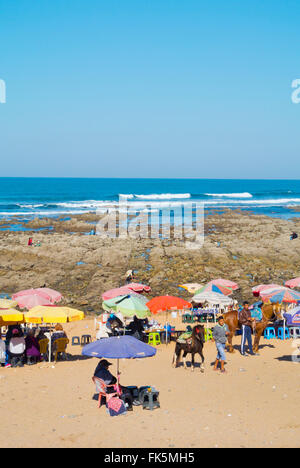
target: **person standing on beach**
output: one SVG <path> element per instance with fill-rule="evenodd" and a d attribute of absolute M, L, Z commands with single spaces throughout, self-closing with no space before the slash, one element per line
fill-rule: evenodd
<path fill-rule="evenodd" d="M 254 320 L 251 316 L 251 312 L 249 308 L 249 304 L 246 300 L 243 305 L 244 306 L 239 316 L 239 321 L 241 324 L 242 335 L 241 346 L 241 355 L 244 356 L 248 356 L 248 355 L 245 351 L 246 340 L 248 342 L 249 354 L 253 356 L 255 353 L 253 352 L 252 339 L 252 324 Z"/>
<path fill-rule="evenodd" d="M 218 324 L 214 328 L 213 332 L 213 336 L 216 346 L 218 352 L 213 371 L 218 371 L 219 362 L 221 365 L 221 373 L 225 373 L 225 365 L 226 357 L 225 350 L 227 339 L 228 334 L 229 336 L 229 331 L 228 327 L 225 323 L 224 317 L 219 315 L 218 320 Z"/>

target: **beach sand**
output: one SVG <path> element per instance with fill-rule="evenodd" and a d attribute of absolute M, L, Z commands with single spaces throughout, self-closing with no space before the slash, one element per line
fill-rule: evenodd
<path fill-rule="evenodd" d="M 159 388 L 161 408 L 151 411 L 136 407 L 124 416 L 113 418 L 108 415 L 104 407 L 97 409 L 97 402 L 92 399 L 95 390 L 91 379 L 98 359 L 86 359 L 81 356 L 81 347 L 68 346 L 68 352 L 73 355 L 72 360 L 55 364 L 42 363 L 34 366 L 15 369 L 0 369 L 1 417 L 0 447 L 121 447 L 125 448 L 140 447 L 190 448 L 203 447 L 300 447 L 299 401 L 300 393 L 299 379 L 300 365 L 291 361 L 292 341 L 262 340 L 261 356 L 242 358 L 238 352 L 228 356 L 227 375 L 221 375 L 212 371 L 211 365 L 215 358 L 215 346 L 212 342 L 205 344 L 206 371 L 202 375 L 197 367 L 193 373 L 180 367 L 175 369 L 170 366 L 175 343 L 158 346 L 156 357 L 140 360 L 120 360 L 122 385 L 151 385 Z M 85 320 L 81 322 L 66 324 L 65 328 L 69 336 L 94 332 L 94 320 Z M 116 373 L 115 360 L 111 372 Z M 239 336 L 233 342 L 239 345 Z"/>
<path fill-rule="evenodd" d="M 262 341 L 261 357 L 243 358 L 238 354 L 228 355 L 228 375 L 212 372 L 211 365 L 216 355 L 214 343 L 205 344 L 206 372 L 202 375 L 197 368 L 193 373 L 182 368 L 174 369 L 170 366 L 175 343 L 158 347 L 157 355 L 153 358 L 137 361 L 121 361 L 122 381 L 124 385 L 153 385 L 160 390 L 161 409 L 151 412 L 143 411 L 139 406 L 125 416 L 114 418 L 108 416 L 104 408 L 98 410 L 96 401 L 92 400 L 94 389 L 91 379 L 98 360 L 81 358 L 81 347 L 69 346 L 68 350 L 73 356 L 72 360 L 51 366 L 46 363 L 21 369 L 0 369 L 1 415 L 0 446 L 5 447 L 230 447 L 299 447 L 300 434 L 299 405 L 300 390 L 299 379 L 300 364 L 291 363 L 292 341 Z M 136 280 L 151 285 L 152 291 L 150 297 L 162 294 L 175 294 L 190 300 L 191 295 L 177 287 L 181 283 L 195 282 L 204 283 L 219 276 L 239 282 L 240 290 L 234 293 L 234 299 L 253 299 L 250 287 L 264 282 L 281 283 L 300 274 L 300 239 L 289 241 L 290 232 L 300 232 L 300 218 L 289 221 L 227 210 L 224 214 L 214 213 L 207 217 L 205 225 L 205 244 L 200 250 L 187 250 L 181 241 L 155 240 L 105 239 L 81 234 L 95 215 L 87 215 L 55 223 L 53 232 L 26 233 L 18 232 L 0 232 L 0 293 L 13 293 L 19 290 L 46 285 L 63 292 L 65 304 L 79 308 L 89 314 L 101 311 L 101 294 L 106 290 L 124 284 L 124 273 L 133 267 L 137 272 Z M 93 318 L 81 322 L 65 324 L 69 337 L 95 332 Z M 51 225 L 54 220 L 34 220 L 30 228 Z M 34 242 L 41 241 L 41 247 L 27 247 L 28 238 L 32 234 Z M 177 320 L 177 328 L 185 329 Z"/>

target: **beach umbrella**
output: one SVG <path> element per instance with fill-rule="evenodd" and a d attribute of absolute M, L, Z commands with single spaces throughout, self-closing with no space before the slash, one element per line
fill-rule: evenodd
<path fill-rule="evenodd" d="M 16 297 L 16 301 L 18 305 L 21 309 L 25 309 L 29 310 L 37 306 L 51 306 L 52 304 L 49 300 L 44 297 L 37 294 L 32 294 L 28 295 L 25 295 Z"/>
<path fill-rule="evenodd" d="M 38 296 L 42 297 L 46 299 L 51 303 L 53 304 L 59 302 L 62 298 L 62 297 L 61 293 L 49 288 L 39 288 L 35 289 L 30 289 L 21 291 L 13 295 L 12 298 L 14 300 L 18 299 L 19 297 L 32 295 L 33 296 Z"/>
<path fill-rule="evenodd" d="M 152 299 L 146 304 L 147 306 L 150 310 L 152 314 L 156 314 L 160 312 L 162 312 L 176 310 L 188 309 L 192 307 L 192 305 L 188 302 L 178 297 L 172 296 L 167 296 L 159 296 Z"/>
<path fill-rule="evenodd" d="M 272 303 L 300 303 L 300 293 L 292 290 L 288 288 L 282 289 L 283 288 L 279 289 L 267 289 L 260 292 L 260 296 L 261 296 L 264 302 L 270 301 Z"/>
<path fill-rule="evenodd" d="M 214 280 L 213 280 L 208 283 L 209 284 L 213 284 L 218 286 L 227 287 L 233 290 L 235 290 L 239 289 L 239 285 L 235 282 L 221 278 L 219 278 Z"/>
<path fill-rule="evenodd" d="M 252 291 L 255 296 L 258 296 L 260 293 L 261 292 L 268 289 L 285 289 L 285 287 L 281 285 L 275 284 L 261 284 L 252 288 Z"/>
<path fill-rule="evenodd" d="M 58 323 L 63 323 L 77 321 L 84 319 L 84 313 L 78 310 L 67 307 L 53 306 L 36 306 L 28 312 L 24 314 L 25 322 L 28 323 L 34 323 L 38 324 L 47 323 L 51 324 Z"/>
<path fill-rule="evenodd" d="M 292 279 L 286 282 L 285 285 L 287 287 L 291 288 L 291 289 L 295 288 L 299 288 L 300 286 L 300 277 L 298 277 L 293 279 Z"/>
<path fill-rule="evenodd" d="M 42 324 L 46 324 L 63 323 L 77 321 L 84 319 L 84 313 L 78 310 L 67 307 L 51 306 L 37 306 L 32 309 L 28 312 L 24 314 L 24 319 L 26 323 Z M 51 332 L 50 330 L 49 351 L 49 362 L 51 362 Z"/>
<path fill-rule="evenodd" d="M 292 309 L 287 313 L 284 313 L 283 315 L 286 320 L 286 324 L 289 326 L 291 326 L 300 327 L 300 307 L 296 307 Z"/>
<path fill-rule="evenodd" d="M 25 322 L 24 321 L 24 314 L 14 309 L 2 309 L 4 310 L 0 310 L 0 327 L 5 326 L 12 325 Z"/>
<path fill-rule="evenodd" d="M 13 307 L 17 306 L 17 302 L 9 299 L 0 299 L 0 309 L 4 309 L 15 308 Z"/>
<path fill-rule="evenodd" d="M 119 374 L 119 359 L 140 359 L 154 356 L 157 353 L 155 348 L 144 343 L 129 335 L 115 337 L 105 338 L 89 344 L 83 347 L 82 352 L 83 355 L 91 357 L 111 359 L 117 359 L 118 376 Z"/>
<path fill-rule="evenodd" d="M 127 288 L 135 292 L 141 292 L 139 293 L 145 292 L 149 292 L 151 291 L 151 287 L 143 284 L 135 283 L 129 283 L 131 284 L 127 284 L 126 287 Z"/>
<path fill-rule="evenodd" d="M 192 299 L 193 302 L 198 303 L 203 303 L 207 302 L 212 305 L 228 306 L 233 304 L 233 300 L 227 296 L 223 294 L 216 293 L 211 291 L 205 291 L 195 295 Z"/>
<path fill-rule="evenodd" d="M 113 310 L 122 314 L 124 318 L 136 316 L 141 319 L 143 319 L 152 315 L 149 309 L 143 301 L 139 300 L 139 298 L 135 296 L 128 295 L 126 296 L 120 296 L 103 302 L 103 308 L 108 311 Z"/>
<path fill-rule="evenodd" d="M 124 286 L 122 287 L 109 290 L 102 294 L 102 298 L 103 300 L 107 300 L 112 299 L 119 296 L 123 296 L 132 294 L 132 290 L 127 287 L 128 286 Z"/>
<path fill-rule="evenodd" d="M 178 286 L 186 290 L 191 294 L 195 294 L 196 291 L 203 287 L 204 286 L 198 283 L 189 283 L 185 284 L 181 284 Z"/>
<path fill-rule="evenodd" d="M 232 294 L 233 292 L 232 288 L 227 287 L 219 285 L 216 285 L 212 283 L 208 283 L 208 284 L 195 292 L 195 295 L 200 294 L 203 292 L 212 292 L 225 295 L 227 296 Z"/>

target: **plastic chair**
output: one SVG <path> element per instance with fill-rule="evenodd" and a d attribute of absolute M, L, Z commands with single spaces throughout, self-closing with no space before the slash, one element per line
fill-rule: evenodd
<path fill-rule="evenodd" d="M 80 347 L 80 338 L 79 336 L 76 336 L 72 337 L 72 346 L 76 346 L 79 345 Z"/>
<path fill-rule="evenodd" d="M 204 331 L 205 341 L 208 341 L 213 339 L 213 335 L 212 330 L 208 328 L 209 329 L 205 328 Z"/>
<path fill-rule="evenodd" d="M 45 358 L 43 359 L 48 359 L 48 351 L 49 339 L 46 338 L 39 341 L 39 346 L 40 354 Z"/>
<path fill-rule="evenodd" d="M 92 341 L 91 336 L 92 335 L 82 335 L 81 340 L 81 346 L 83 346 L 91 342 Z"/>
<path fill-rule="evenodd" d="M 277 338 L 282 340 L 287 339 L 291 338 L 290 337 L 289 329 L 287 328 L 284 329 L 283 327 L 279 327 L 277 331 Z"/>
<path fill-rule="evenodd" d="M 268 340 L 273 339 L 277 338 L 276 337 L 276 335 L 275 328 L 273 327 L 267 327 L 264 332 L 264 338 Z"/>
<path fill-rule="evenodd" d="M 60 338 L 54 341 L 54 358 L 56 362 L 57 360 L 59 352 L 60 353 L 62 353 L 66 359 L 66 353 L 65 353 L 67 346 L 67 345 L 69 342 L 70 341 L 66 338 Z"/>
<path fill-rule="evenodd" d="M 106 400 L 106 404 L 109 400 L 109 399 L 117 395 L 120 395 L 118 391 L 111 393 L 107 393 L 107 389 L 110 387 L 115 387 L 115 385 L 108 385 L 101 379 L 95 376 L 92 379 L 96 386 L 96 393 L 99 393 L 98 400 L 98 408 L 102 407 L 101 406 L 101 399 L 103 396 Z"/>
<path fill-rule="evenodd" d="M 290 327 L 289 329 L 290 337 L 292 337 L 294 339 L 300 338 L 300 327 Z"/>
<path fill-rule="evenodd" d="M 148 338 L 148 344 L 151 345 L 156 346 L 161 344 L 160 334 L 157 332 L 150 332 Z"/>

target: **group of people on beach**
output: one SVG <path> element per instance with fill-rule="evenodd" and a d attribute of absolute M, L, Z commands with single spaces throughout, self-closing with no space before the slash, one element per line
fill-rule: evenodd
<path fill-rule="evenodd" d="M 242 334 L 241 343 L 241 354 L 243 357 L 254 356 L 259 355 L 253 351 L 252 336 L 253 323 L 255 320 L 251 315 L 249 303 L 246 300 L 243 304 L 243 308 L 239 314 L 239 321 L 241 324 L 241 330 Z M 217 351 L 217 355 L 216 360 L 214 366 L 214 371 L 217 371 L 220 365 L 221 373 L 225 373 L 225 366 L 226 358 L 225 349 L 227 341 L 227 337 L 229 336 L 229 330 L 226 324 L 223 316 L 219 316 L 217 325 L 213 328 L 213 337 L 216 345 Z M 248 343 L 248 354 L 246 351 L 246 343 Z"/>
<path fill-rule="evenodd" d="M 7 368 L 12 367 L 24 367 L 24 364 L 31 365 L 35 364 L 41 361 L 46 357 L 41 354 L 40 342 L 45 339 L 48 340 L 44 330 L 40 328 L 32 329 L 24 329 L 19 325 L 9 325 L 4 340 L 2 338 L 0 333 L 0 365 L 1 365 Z M 57 324 L 51 338 L 51 353 L 54 353 L 56 346 L 56 341 L 60 338 L 67 338 L 67 336 L 60 324 Z"/>

